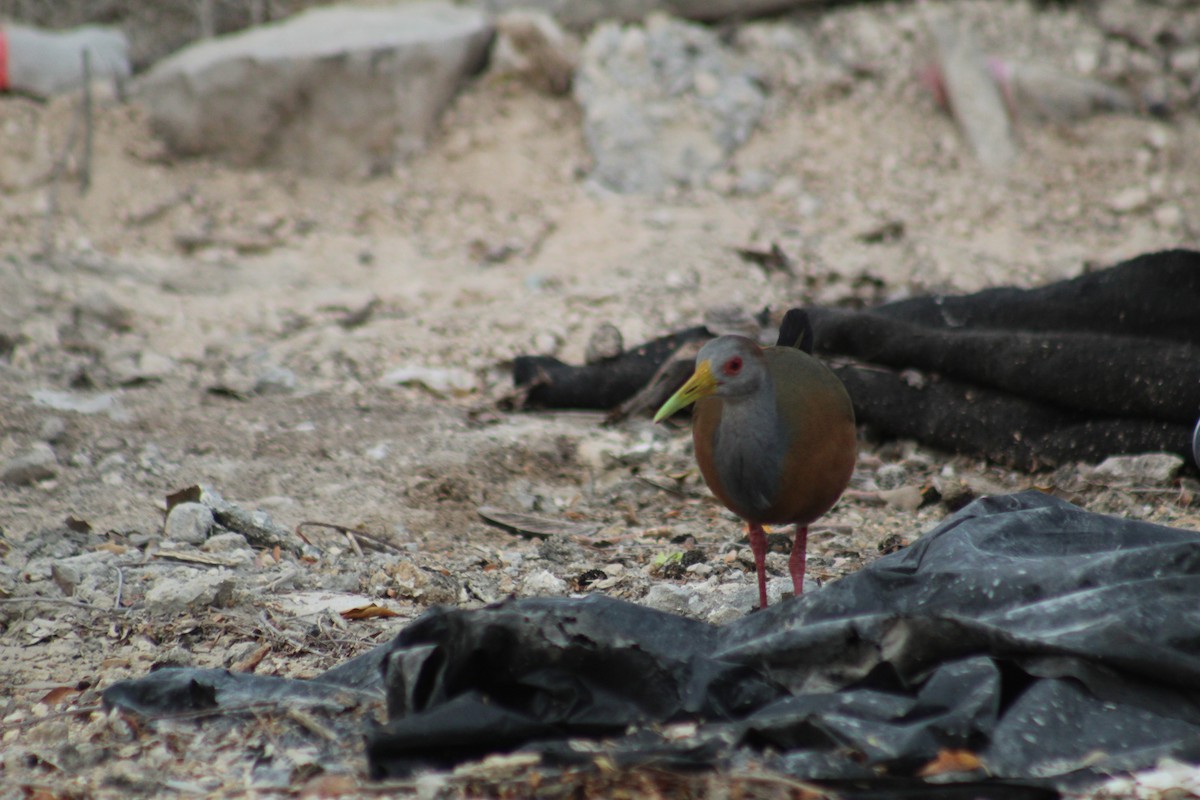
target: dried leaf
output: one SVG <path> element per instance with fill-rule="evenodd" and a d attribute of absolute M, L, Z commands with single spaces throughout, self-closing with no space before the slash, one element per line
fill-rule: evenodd
<path fill-rule="evenodd" d="M 270 644 L 264 644 L 257 649 L 242 661 L 236 664 L 232 668 L 232 672 L 253 672 L 266 655 L 270 652 L 271 648 Z"/>
<path fill-rule="evenodd" d="M 398 612 L 392 610 L 375 604 L 347 609 L 341 612 L 341 616 L 345 619 L 350 620 L 359 620 L 372 618 L 401 616 Z"/>
<path fill-rule="evenodd" d="M 938 756 L 927 764 L 916 774 L 920 777 L 927 777 L 949 773 L 970 772 L 984 767 L 982 762 L 976 754 L 968 750 L 960 749 L 944 749 L 939 751 Z"/>
<path fill-rule="evenodd" d="M 68 529 L 75 532 L 82 533 L 91 533 L 92 527 L 87 521 L 71 515 L 67 517 L 65 523 Z"/>
<path fill-rule="evenodd" d="M 60 686 L 52 689 L 41 698 L 40 702 L 50 706 L 57 705 L 70 696 L 78 693 L 78 689 L 73 686 Z"/>

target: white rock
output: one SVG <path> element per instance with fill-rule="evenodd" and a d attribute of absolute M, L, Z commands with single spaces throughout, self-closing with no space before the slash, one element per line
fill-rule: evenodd
<path fill-rule="evenodd" d="M 152 613 L 178 613 L 186 611 L 199 611 L 209 607 L 227 607 L 231 603 L 235 587 L 235 582 L 231 574 L 224 570 L 220 570 L 213 572 L 204 572 L 187 579 L 181 580 L 166 576 L 145 593 L 145 608 Z"/>
<path fill-rule="evenodd" d="M 390 371 L 379 379 L 382 386 L 420 385 L 438 394 L 463 394 L 472 391 L 476 385 L 476 378 L 469 370 L 455 368 L 434 368 L 418 367 L 403 367 Z"/>
<path fill-rule="evenodd" d="M 172 508 L 166 520 L 164 533 L 166 538 L 185 543 L 199 545 L 206 541 L 214 525 L 214 518 L 211 508 L 200 503 L 180 503 Z"/>
<path fill-rule="evenodd" d="M 544 569 L 531 571 L 521 582 L 521 595 L 526 596 L 563 596 L 567 594 L 568 588 L 566 582 Z"/>
<path fill-rule="evenodd" d="M 379 7 L 334 6 L 309 10 L 281 22 L 199 42 L 158 63 L 140 83 L 139 94 L 150 113 L 151 124 L 173 152 L 182 155 L 216 154 L 237 165 L 281 166 L 327 176 L 368 175 L 390 170 L 395 160 L 418 152 L 465 77 L 482 66 L 493 30 L 485 15 L 477 9 L 440 2 L 412 2 Z"/>
<path fill-rule="evenodd" d="M 27 453 L 11 459 L 0 468 L 0 482 L 18 486 L 28 485 L 55 477 L 57 473 L 58 463 L 53 449 L 45 442 L 36 442 Z"/>
<path fill-rule="evenodd" d="M 1092 478 L 1106 479 L 1118 484 L 1131 485 L 1159 485 L 1168 483 L 1173 480 L 1183 465 L 1184 460 L 1181 456 L 1171 453 L 1147 453 L 1149 454 L 1114 456 L 1102 462 L 1092 470 Z"/>
<path fill-rule="evenodd" d="M 531 9 L 517 9 L 503 14 L 496 20 L 497 38 L 492 50 L 490 69 L 494 75 L 517 77 L 541 91 L 553 94 L 564 94 L 569 91 L 579 56 L 579 42 L 573 36 L 566 34 L 549 14 Z"/>
<path fill-rule="evenodd" d="M 1134 213 L 1147 207 L 1152 199 L 1149 191 L 1145 187 L 1133 186 L 1120 191 L 1110 198 L 1108 205 L 1111 210 L 1121 214 Z"/>

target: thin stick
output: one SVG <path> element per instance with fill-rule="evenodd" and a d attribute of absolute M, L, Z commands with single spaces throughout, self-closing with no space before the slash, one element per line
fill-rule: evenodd
<path fill-rule="evenodd" d="M 80 166 L 80 195 L 86 195 L 90 189 L 94 142 L 94 108 L 92 92 L 92 69 L 90 51 L 85 48 L 82 55 L 82 65 L 83 91 L 81 109 L 84 134 L 83 148 Z"/>

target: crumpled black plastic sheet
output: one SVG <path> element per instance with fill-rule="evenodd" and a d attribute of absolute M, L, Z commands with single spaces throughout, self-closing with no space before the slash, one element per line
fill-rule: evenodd
<path fill-rule="evenodd" d="M 831 585 L 719 628 L 609 598 L 515 600 L 481 610 L 433 610 L 401 632 L 384 661 L 390 722 L 367 736 L 371 772 L 381 778 L 513 750 L 540 752 L 550 762 L 586 762 L 601 752 L 614 764 L 704 768 L 757 760 L 799 778 L 864 789 L 913 777 L 943 750 L 970 750 L 982 760 L 989 781 L 1014 787 L 1071 785 L 1123 770 L 1151 767 L 1162 756 L 1200 760 L 1200 533 L 1094 514 L 1036 492 L 977 500 L 913 544 Z"/>
<path fill-rule="evenodd" d="M 686 769 L 735 768 L 752 762 L 835 787 L 847 797 L 1039 797 L 1116 772 L 1152 767 L 1163 756 L 1200 762 L 1200 533 L 1091 513 L 1033 491 L 975 501 L 906 548 L 832 584 L 720 627 L 606 597 L 520 599 L 477 610 L 434 609 L 411 624 L 393 641 L 308 681 L 190 669 L 165 669 L 109 687 L 103 701 L 148 716 L 194 713 L 206 719 L 268 705 L 326 708 L 341 737 L 366 734 L 370 772 L 376 777 L 401 776 L 505 752 L 534 751 L 550 765 L 591 763 L 600 755 L 614 765 Z M 967 750 L 981 758 L 986 771 L 941 777 L 936 787 L 916 774 L 945 750 Z M 338 711 L 376 702 L 385 692 L 389 722 L 379 727 Z"/>

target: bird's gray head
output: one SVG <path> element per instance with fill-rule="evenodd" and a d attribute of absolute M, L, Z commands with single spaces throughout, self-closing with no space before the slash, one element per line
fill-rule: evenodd
<path fill-rule="evenodd" d="M 763 350 L 756 342 L 743 336 L 725 335 L 712 340 L 701 349 L 697 356 L 697 374 L 706 366 L 716 385 L 713 393 L 720 397 L 733 398 L 754 394 L 762 385 L 767 375 Z"/>

